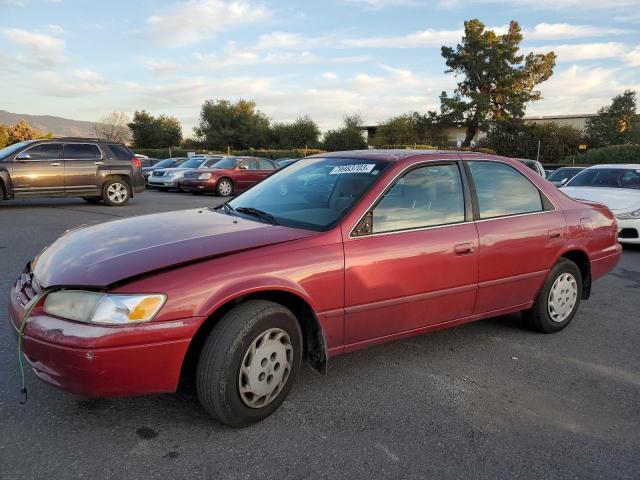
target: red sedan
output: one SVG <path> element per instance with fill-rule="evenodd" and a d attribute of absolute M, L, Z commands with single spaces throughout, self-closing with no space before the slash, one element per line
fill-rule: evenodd
<path fill-rule="evenodd" d="M 250 188 L 275 172 L 279 167 L 271 160 L 254 157 L 225 157 L 211 167 L 185 173 L 184 179 L 181 183 L 181 189 L 196 193 L 211 192 L 221 196 L 229 196 L 236 192 L 240 192 Z"/>
<path fill-rule="evenodd" d="M 330 357 L 387 341 L 520 310 L 536 331 L 551 333 L 564 329 L 574 318 L 581 301 L 589 297 L 593 282 L 614 268 L 621 254 L 614 215 L 603 205 L 572 200 L 520 162 L 484 154 L 419 151 L 364 151 L 325 154 L 302 160 L 276 173 L 250 190 L 216 208 L 164 213 L 114 221 L 69 231 L 30 262 L 11 292 L 10 320 L 23 337 L 24 354 L 39 379 L 84 396 L 120 396 L 175 391 L 181 371 L 195 363 L 198 396 L 205 410 L 228 425 L 241 426 L 263 419 L 274 412 L 288 395 L 303 359 L 315 370 L 325 372 Z M 24 312 L 34 307 L 26 322 Z"/>

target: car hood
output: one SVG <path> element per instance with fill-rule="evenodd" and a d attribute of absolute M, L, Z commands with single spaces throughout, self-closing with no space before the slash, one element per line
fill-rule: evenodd
<path fill-rule="evenodd" d="M 214 257 L 293 240 L 316 234 L 311 231 L 272 225 L 222 214 L 206 208 L 134 217 L 70 230 L 43 251 L 34 261 L 32 266 L 35 277 L 42 287 L 64 286 L 105 287 L 128 278 L 201 259 Z"/>
<path fill-rule="evenodd" d="M 566 195 L 578 200 L 586 200 L 601 203 L 605 205 L 614 213 L 620 213 L 640 209 L 640 190 L 616 188 L 596 187 L 574 187 L 568 186 L 561 189 Z"/>

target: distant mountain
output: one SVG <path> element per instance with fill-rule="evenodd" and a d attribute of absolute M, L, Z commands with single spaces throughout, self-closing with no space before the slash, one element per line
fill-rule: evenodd
<path fill-rule="evenodd" d="M 66 136 L 89 137 L 94 136 L 93 129 L 94 122 L 72 120 L 54 116 L 44 115 L 38 115 L 18 114 L 0 110 L 0 124 L 8 125 L 12 125 L 22 120 L 27 121 L 32 127 L 49 132 L 56 136 Z"/>

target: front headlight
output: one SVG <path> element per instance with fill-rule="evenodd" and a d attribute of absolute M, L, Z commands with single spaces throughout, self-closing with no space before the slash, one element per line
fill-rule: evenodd
<path fill-rule="evenodd" d="M 127 295 L 102 293 L 85 291 L 62 290 L 47 294 L 43 308 L 46 313 L 64 318 L 83 322 L 112 325 L 119 325 L 150 321 L 154 318 L 166 300 L 166 296 L 161 294 Z"/>
<path fill-rule="evenodd" d="M 211 178 L 212 174 L 210 173 L 203 173 L 198 176 L 198 179 L 203 180 L 207 180 Z"/>
<path fill-rule="evenodd" d="M 615 215 L 617 219 L 625 220 L 640 219 L 640 209 L 633 211 L 619 214 Z"/>

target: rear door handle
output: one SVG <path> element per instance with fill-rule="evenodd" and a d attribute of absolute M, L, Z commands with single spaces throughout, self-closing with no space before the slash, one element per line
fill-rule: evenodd
<path fill-rule="evenodd" d="M 93 163 L 95 163 L 95 165 L 102 165 L 105 163 L 101 161 L 97 161 Z"/>
<path fill-rule="evenodd" d="M 49 164 L 52 166 L 59 166 L 62 164 L 59 162 L 53 162 Z"/>
<path fill-rule="evenodd" d="M 461 243 L 463 244 L 458 244 L 454 246 L 454 253 L 457 255 L 467 255 L 472 253 L 473 251 L 473 244 L 471 243 Z"/>
<path fill-rule="evenodd" d="M 561 237 L 562 235 L 562 231 L 559 229 L 552 229 L 554 230 L 549 230 L 549 238 L 552 239 L 556 239 Z"/>

